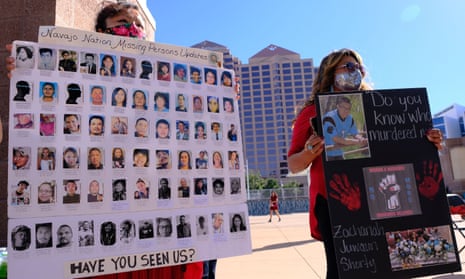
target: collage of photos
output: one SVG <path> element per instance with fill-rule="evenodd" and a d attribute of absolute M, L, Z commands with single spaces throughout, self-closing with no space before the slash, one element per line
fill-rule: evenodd
<path fill-rule="evenodd" d="M 122 247 L 139 242 L 145 243 L 150 242 L 152 246 L 156 243 L 167 243 L 177 240 L 185 240 L 214 241 L 216 237 L 225 240 L 230 237 L 244 238 L 248 228 L 245 219 L 245 212 L 204 212 L 194 214 L 160 215 L 156 217 L 147 217 L 125 218 L 121 220 L 103 219 L 96 220 L 91 217 L 72 221 L 55 223 L 50 221 L 32 224 L 19 224 L 12 229 L 10 237 L 11 241 L 11 246 L 14 251 L 28 251 L 42 249 L 53 249 L 68 250 L 83 247 Z"/>
<path fill-rule="evenodd" d="M 105 187 L 103 180 L 98 178 L 88 180 L 74 179 L 68 179 L 60 181 L 54 180 L 47 180 L 37 183 L 35 181 L 19 180 L 16 185 L 12 185 L 10 191 L 10 205 L 15 206 L 73 204 L 91 204 L 101 202 L 110 202 L 148 200 L 152 204 L 146 209 L 152 209 L 156 206 L 163 208 L 172 207 L 183 200 L 193 200 L 207 202 L 211 200 L 212 204 L 217 198 L 219 203 L 223 203 L 228 195 L 233 197 L 242 193 L 240 177 L 230 177 L 226 179 L 222 177 L 200 177 L 190 178 L 186 176 L 179 177 L 155 177 L 156 182 L 152 178 L 144 177 L 139 177 L 134 181 L 124 178 L 113 178 L 109 187 Z"/>
<path fill-rule="evenodd" d="M 145 57 L 130 57 L 123 54 L 119 55 L 112 53 L 98 53 L 91 51 L 84 51 L 76 49 L 66 49 L 47 46 L 43 46 L 31 43 L 22 43 L 18 42 L 15 46 L 13 57 L 16 57 L 16 69 L 29 70 L 37 69 L 41 71 L 54 71 L 95 75 L 106 77 L 118 77 L 161 81 L 168 82 L 172 81 L 196 84 L 205 84 L 209 86 L 217 86 L 232 87 L 234 79 L 231 71 L 223 69 L 169 61 L 155 61 L 149 60 Z"/>
<path fill-rule="evenodd" d="M 233 87 L 233 71 L 148 56 L 141 57 L 114 52 L 63 48 L 26 42 L 16 42 L 14 51 L 25 53 L 32 62 L 19 66 L 11 82 L 11 142 L 10 149 L 9 216 L 44 216 L 51 214 L 50 207 L 64 208 L 63 214 L 86 212 L 139 211 L 227 203 L 245 202 L 244 170 L 237 102 Z"/>

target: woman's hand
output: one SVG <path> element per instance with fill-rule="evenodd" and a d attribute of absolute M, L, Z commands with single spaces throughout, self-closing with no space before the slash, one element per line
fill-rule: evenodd
<path fill-rule="evenodd" d="M 5 60 L 6 62 L 6 68 L 8 73 L 7 74 L 8 78 L 11 78 L 11 71 L 15 69 L 15 58 L 10 56 L 7 56 Z M 9 53 L 11 53 L 12 47 L 13 47 L 12 44 L 8 44 L 7 43 L 6 48 Z"/>
<path fill-rule="evenodd" d="M 443 144 L 442 146 L 443 140 L 442 131 L 436 128 L 431 128 L 433 129 L 429 129 L 426 133 L 426 136 L 429 141 L 435 145 L 438 150 L 442 150 L 443 148 Z"/>
<path fill-rule="evenodd" d="M 310 151 L 311 153 L 316 155 L 315 157 L 319 156 L 323 151 L 324 149 L 324 142 L 323 138 L 314 134 L 312 134 L 305 144 L 304 151 Z"/>

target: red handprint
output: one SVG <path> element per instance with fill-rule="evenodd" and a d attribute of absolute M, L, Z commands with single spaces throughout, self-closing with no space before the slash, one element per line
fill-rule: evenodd
<path fill-rule="evenodd" d="M 440 183 L 443 178 L 442 172 L 439 171 L 439 164 L 435 163 L 431 160 L 429 161 L 423 161 L 423 173 L 416 173 L 416 179 L 418 184 L 418 188 L 421 195 L 431 200 L 435 197 L 438 192 Z"/>
<path fill-rule="evenodd" d="M 352 211 L 356 211 L 361 208 L 360 189 L 357 183 L 351 184 L 346 174 L 338 175 L 340 174 L 334 174 L 332 180 L 328 183 L 333 191 L 329 193 L 330 197 L 331 197 L 341 202 L 348 210 Z"/>

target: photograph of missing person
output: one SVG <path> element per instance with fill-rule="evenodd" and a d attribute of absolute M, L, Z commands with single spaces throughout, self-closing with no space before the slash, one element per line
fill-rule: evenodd
<path fill-rule="evenodd" d="M 76 72 L 77 70 L 77 64 L 76 66 L 77 60 L 77 54 L 74 50 L 69 50 L 61 49 L 62 50 L 59 50 L 60 59 L 59 57 L 58 69 L 59 71 Z"/>
<path fill-rule="evenodd" d="M 41 223 L 35 225 L 36 245 L 36 249 L 48 248 L 52 247 L 53 243 L 52 230 L 52 223 Z"/>
<path fill-rule="evenodd" d="M 367 137 L 366 124 L 363 101 L 361 93 L 356 93 L 352 94 L 332 94 L 319 97 L 320 103 L 320 115 L 322 115 L 322 124 L 321 122 L 322 131 L 325 141 L 326 161 L 367 158 L 371 157 L 369 147 L 369 143 Z"/>
<path fill-rule="evenodd" d="M 99 69 L 99 74 L 102 76 L 106 76 L 111 77 L 116 76 L 116 72 L 118 68 L 117 65 L 116 55 L 102 54 L 100 54 L 100 61 L 101 61 Z"/>
<path fill-rule="evenodd" d="M 16 48 L 16 62 L 15 64 L 17 69 L 31 69 L 34 67 L 35 61 L 35 51 L 34 47 L 26 45 L 17 45 Z"/>
<path fill-rule="evenodd" d="M 106 89 L 104 86 L 98 85 L 91 85 L 90 88 L 89 100 L 92 105 L 97 106 L 102 106 L 105 104 L 106 94 Z"/>
<path fill-rule="evenodd" d="M 57 103 L 58 96 L 58 84 L 55 82 L 45 82 L 41 81 L 40 83 L 40 87 L 39 94 L 40 102 L 45 105 L 46 104 L 52 105 Z"/>
<path fill-rule="evenodd" d="M 81 128 L 80 130 L 81 124 L 81 116 L 78 114 L 64 114 L 64 118 L 63 133 L 66 134 L 73 134 L 77 135 L 81 133 Z"/>
<path fill-rule="evenodd" d="M 153 238 L 154 236 L 154 231 L 153 222 L 151 219 L 148 219 L 144 220 L 140 220 L 139 223 L 139 239 L 146 239 Z"/>
<path fill-rule="evenodd" d="M 247 229 L 245 222 L 245 218 L 244 215 L 246 215 L 242 212 L 240 213 L 231 213 L 230 216 L 230 231 L 231 233 L 235 233 L 243 231 L 246 231 Z"/>
<path fill-rule="evenodd" d="M 55 49 L 49 48 L 39 48 L 39 54 L 38 69 L 41 70 L 56 70 L 57 52 Z"/>
<path fill-rule="evenodd" d="M 13 96 L 13 101 L 18 102 L 31 102 L 33 97 L 31 93 L 33 87 L 33 83 L 28 81 L 21 80 L 16 83 L 16 93 L 14 97 Z"/>
<path fill-rule="evenodd" d="M 189 221 L 189 216 L 183 215 L 181 215 L 177 217 L 177 224 L 176 228 L 177 232 L 177 238 L 184 238 L 191 237 L 191 225 Z"/>
<path fill-rule="evenodd" d="M 231 177 L 230 180 L 230 194 L 233 195 L 240 194 L 241 192 L 241 187 L 240 178 L 238 177 Z"/>
<path fill-rule="evenodd" d="M 10 198 L 11 198 L 11 205 L 29 205 L 31 201 L 30 199 L 31 197 L 30 193 L 29 182 L 25 180 L 19 180 L 17 184 L 12 186 L 12 190 Z"/>
<path fill-rule="evenodd" d="M 55 147 L 39 147 L 37 153 L 37 170 L 44 171 L 56 170 L 55 169 L 56 163 L 55 159 L 56 155 L 56 151 Z"/>
<path fill-rule="evenodd" d="M 422 268 L 429 266 L 448 264 L 458 261 L 455 252 L 457 248 L 454 245 L 449 224 L 444 226 L 416 228 L 400 231 L 392 231 L 386 233 L 387 248 L 392 271 L 396 271 L 409 269 Z"/>
<path fill-rule="evenodd" d="M 102 202 L 104 197 L 103 194 L 103 190 L 104 188 L 102 184 L 98 181 L 94 179 L 89 182 L 88 192 L 87 199 L 88 202 Z"/>
<path fill-rule="evenodd" d="M 161 61 L 158 61 L 157 64 L 157 79 L 163 81 L 170 81 L 171 79 L 170 67 L 170 63 Z"/>
<path fill-rule="evenodd" d="M 38 187 L 38 204 L 51 204 L 55 203 L 56 199 L 55 200 L 56 192 L 56 183 L 55 179 L 50 181 L 45 181 L 41 183 Z"/>
<path fill-rule="evenodd" d="M 134 193 L 134 199 L 149 199 L 150 186 L 146 179 L 142 178 L 138 178 L 136 182 L 136 189 Z"/>
<path fill-rule="evenodd" d="M 105 132 L 105 117 L 102 115 L 90 115 L 89 118 L 89 136 L 103 136 Z"/>
<path fill-rule="evenodd" d="M 128 133 L 128 117 L 118 116 L 112 116 L 111 119 L 111 133 L 114 135 L 127 135 Z"/>
<path fill-rule="evenodd" d="M 194 178 L 194 195 L 207 195 L 208 191 L 207 186 L 207 178 L 205 177 L 203 178 Z"/>
<path fill-rule="evenodd" d="M 131 243 L 134 239 L 136 235 L 136 229 L 134 221 L 130 220 L 125 220 L 121 222 L 120 226 L 119 235 L 119 239 L 121 243 L 127 244 Z"/>
<path fill-rule="evenodd" d="M 67 88 L 67 97 L 65 103 L 65 104 L 70 105 L 77 105 L 82 103 L 82 86 L 76 83 L 69 83 L 66 88 Z"/>
<path fill-rule="evenodd" d="M 57 241 L 56 248 L 60 248 L 71 247 L 73 242 L 73 232 L 71 226 L 67 225 L 68 224 L 64 224 L 59 226 L 56 233 L 57 233 Z"/>
<path fill-rule="evenodd" d="M 112 200 L 115 201 L 124 201 L 127 199 L 126 184 L 126 179 L 114 179 L 112 183 Z"/>
<path fill-rule="evenodd" d="M 121 62 L 120 63 L 121 66 L 120 71 L 120 76 L 122 77 L 126 77 L 135 78 L 136 76 L 136 60 L 135 58 L 122 56 L 123 57 L 120 57 Z"/>
<path fill-rule="evenodd" d="M 17 225 L 11 232 L 11 246 L 13 250 L 20 251 L 28 250 L 31 244 L 31 229 L 28 227 L 24 225 Z"/>
<path fill-rule="evenodd" d="M 213 197 L 224 197 L 225 193 L 224 189 L 225 187 L 224 182 L 224 178 L 212 178 Z"/>
<path fill-rule="evenodd" d="M 170 97 L 168 92 L 156 92 L 154 98 L 154 111 L 157 112 L 169 112 L 170 102 Z"/>
<path fill-rule="evenodd" d="M 81 73 L 92 74 L 96 74 L 97 70 L 98 56 L 96 53 L 80 52 L 80 61 L 79 68 Z"/>
<path fill-rule="evenodd" d="M 92 246 L 94 245 L 94 222 L 91 220 L 84 220 L 78 222 L 78 235 L 79 247 Z"/>
<path fill-rule="evenodd" d="M 13 147 L 12 162 L 12 169 L 15 170 L 29 170 L 30 168 L 32 158 L 31 155 L 31 148 L 29 147 Z"/>
<path fill-rule="evenodd" d="M 79 148 L 73 147 L 64 147 L 63 156 L 63 168 L 66 169 L 78 169 L 80 165 L 80 152 Z"/>
<path fill-rule="evenodd" d="M 197 236 L 203 236 L 208 235 L 208 227 L 207 216 L 203 215 L 201 215 L 196 217 L 196 232 Z"/>
<path fill-rule="evenodd" d="M 41 113 L 40 116 L 40 136 L 55 136 L 56 121 L 56 117 L 55 114 L 49 114 Z"/>
<path fill-rule="evenodd" d="M 156 217 L 157 229 L 157 237 L 162 238 L 166 238 L 171 236 L 173 231 L 173 228 L 172 221 L 171 217 L 158 217 L 157 219 Z"/>
<path fill-rule="evenodd" d="M 171 193 L 170 182 L 168 178 L 163 177 L 159 179 L 158 198 L 159 199 L 171 199 Z"/>
<path fill-rule="evenodd" d="M 80 190 L 80 180 L 76 180 L 73 179 L 69 180 L 65 180 L 63 181 L 65 194 L 64 193 L 63 200 L 63 204 L 69 204 L 80 203 L 80 197 L 81 199 Z"/>
<path fill-rule="evenodd" d="M 103 160 L 104 160 L 104 150 L 97 147 L 92 147 L 88 149 L 88 170 L 99 170 L 103 169 L 104 164 Z"/>
<path fill-rule="evenodd" d="M 14 129 L 33 129 L 34 127 L 34 117 L 33 113 L 15 113 L 13 116 L 14 121 L 13 124 Z"/>
<path fill-rule="evenodd" d="M 177 94 L 176 99 L 176 106 L 175 110 L 179 112 L 187 112 L 188 110 L 188 102 L 185 94 Z"/>
<path fill-rule="evenodd" d="M 142 168 L 149 167 L 149 150 L 147 149 L 134 149 L 133 154 L 133 167 L 138 168 Z"/>
<path fill-rule="evenodd" d="M 174 81 L 187 82 L 187 68 L 186 64 L 182 64 L 174 63 L 173 67 L 174 77 Z"/>
<path fill-rule="evenodd" d="M 169 149 L 157 149 L 156 152 L 156 158 L 157 160 L 156 165 L 156 169 L 159 170 L 167 169 L 171 169 L 172 165 L 172 161 Z"/>
<path fill-rule="evenodd" d="M 115 244 L 116 242 L 116 224 L 110 221 L 106 221 L 101 224 L 100 229 L 100 243 L 104 246 L 111 246 Z"/>
<path fill-rule="evenodd" d="M 196 84 L 201 84 L 202 82 L 202 73 L 200 68 L 195 66 L 190 66 L 190 79 L 191 83 Z"/>
<path fill-rule="evenodd" d="M 372 166 L 363 168 L 364 179 L 367 191 L 367 199 L 371 220 L 385 219 L 389 218 L 422 214 L 418 193 L 413 165 L 411 164 L 400 164 L 398 165 Z"/>
<path fill-rule="evenodd" d="M 125 168 L 125 152 L 123 148 L 119 147 L 115 147 L 112 151 L 112 168 Z"/>
<path fill-rule="evenodd" d="M 141 60 L 141 72 L 139 76 L 140 79 L 144 79 L 151 80 L 153 77 L 153 69 L 152 62 L 151 62 L 147 60 L 143 60 L 142 62 Z"/>

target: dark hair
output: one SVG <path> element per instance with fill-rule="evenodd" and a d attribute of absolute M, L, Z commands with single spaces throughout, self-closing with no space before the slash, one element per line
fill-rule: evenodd
<path fill-rule="evenodd" d="M 95 29 L 96 32 L 104 32 L 107 28 L 106 23 L 106 19 L 118 15 L 122 10 L 127 9 L 134 9 L 138 10 L 138 6 L 134 4 L 127 2 L 121 2 L 117 3 L 110 3 L 105 5 L 100 11 L 97 16 L 96 20 Z"/>
<path fill-rule="evenodd" d="M 92 120 L 95 119 L 99 119 L 102 123 L 102 134 L 104 134 L 104 117 L 100 115 L 93 115 L 89 117 L 89 127 L 90 125 Z"/>
<path fill-rule="evenodd" d="M 45 53 L 48 53 L 53 54 L 53 50 L 49 48 L 40 48 L 39 50 L 39 54 L 42 55 Z"/>
<path fill-rule="evenodd" d="M 121 87 L 117 87 L 113 90 L 112 95 L 111 103 L 113 107 L 114 105 L 115 107 L 116 103 L 115 97 L 117 93 L 121 90 L 125 93 L 125 98 L 123 102 L 123 107 L 126 107 L 127 101 L 127 94 L 125 89 Z"/>
<path fill-rule="evenodd" d="M 29 59 L 33 57 L 33 52 L 30 47 L 24 46 L 18 46 L 16 50 L 16 54 L 19 54 L 20 50 L 23 49 L 24 49 L 27 55 L 27 56 Z"/>

